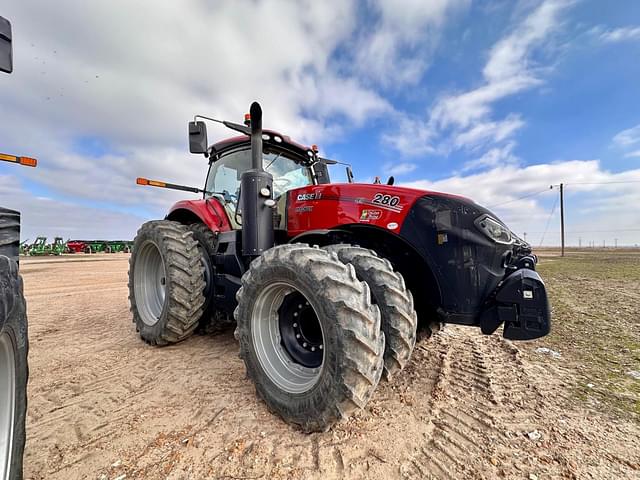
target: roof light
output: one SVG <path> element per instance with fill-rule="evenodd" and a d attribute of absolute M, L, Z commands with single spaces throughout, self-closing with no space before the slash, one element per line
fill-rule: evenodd
<path fill-rule="evenodd" d="M 283 141 L 281 137 L 279 136 L 274 136 L 273 139 L 275 142 L 280 143 Z"/>
<path fill-rule="evenodd" d="M 141 185 L 149 185 L 149 180 L 145 178 L 139 177 L 136 180 L 136 184 Z"/>
<path fill-rule="evenodd" d="M 244 116 L 244 123 L 246 126 L 250 126 L 251 122 L 251 115 L 248 113 L 247 112 Z"/>

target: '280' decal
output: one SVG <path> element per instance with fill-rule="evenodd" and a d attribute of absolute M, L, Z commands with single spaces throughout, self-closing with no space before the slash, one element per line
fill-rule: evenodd
<path fill-rule="evenodd" d="M 381 205 L 387 205 L 393 207 L 397 207 L 400 202 L 400 198 L 397 196 L 393 196 L 381 193 L 376 193 L 372 201 L 373 203 Z"/>

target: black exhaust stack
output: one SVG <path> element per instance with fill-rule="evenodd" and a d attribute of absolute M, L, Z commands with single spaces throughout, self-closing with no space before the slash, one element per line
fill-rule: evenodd
<path fill-rule="evenodd" d="M 272 185 L 273 179 L 272 175 L 263 169 L 262 130 L 262 111 L 259 103 L 255 102 L 250 106 L 251 128 L 251 147 L 252 169 L 244 172 L 241 176 L 242 248 L 243 256 L 255 257 L 260 256 L 266 250 L 274 246 L 274 239 Z"/>

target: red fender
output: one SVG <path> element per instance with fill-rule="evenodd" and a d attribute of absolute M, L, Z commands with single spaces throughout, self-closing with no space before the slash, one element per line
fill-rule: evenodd
<path fill-rule="evenodd" d="M 230 231 L 232 228 L 228 217 L 226 211 L 217 199 L 213 198 L 206 198 L 208 199 L 186 200 L 179 201 L 172 206 L 165 219 L 178 221 L 187 224 L 199 221 L 207 225 L 214 232 L 220 231 L 221 232 Z"/>

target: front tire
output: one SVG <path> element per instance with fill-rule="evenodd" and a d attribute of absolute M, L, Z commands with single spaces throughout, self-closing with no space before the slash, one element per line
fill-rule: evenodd
<path fill-rule="evenodd" d="M 384 357 L 384 377 L 389 380 L 406 366 L 411 356 L 416 342 L 417 318 L 411 293 L 406 287 L 404 279 L 401 274 L 395 271 L 389 261 L 378 256 L 375 251 L 347 244 L 338 244 L 325 247 L 328 251 L 336 253 L 342 262 L 353 265 L 359 279 L 367 283 L 370 287 L 373 300 L 380 310 L 382 331 L 384 332 L 386 341 Z"/>
<path fill-rule="evenodd" d="M 26 305 L 23 294 L 22 280 L 18 274 L 18 267 L 16 262 L 0 254 L 0 480 L 18 480 L 22 478 L 22 470 L 25 441 L 25 423 L 27 404 L 27 392 L 28 366 L 27 362 L 28 346 Z"/>
<path fill-rule="evenodd" d="M 139 230 L 134 242 L 133 252 L 130 258 L 129 283 L 129 296 L 133 320 L 142 339 L 150 344 L 160 346 L 178 342 L 190 336 L 196 328 L 202 315 L 205 299 L 203 293 L 205 286 L 200 251 L 191 231 L 185 226 L 176 222 L 165 220 L 146 222 Z"/>
<path fill-rule="evenodd" d="M 384 336 L 380 329 L 380 312 L 372 303 L 368 286 L 358 280 L 352 267 L 339 261 L 336 255 L 304 244 L 291 244 L 274 247 L 255 259 L 242 278 L 242 286 L 237 294 L 238 306 L 235 312 L 241 357 L 260 397 L 266 402 L 269 408 L 288 422 L 299 425 L 304 431 L 323 431 L 358 408 L 364 407 L 378 384 L 383 368 Z"/>

